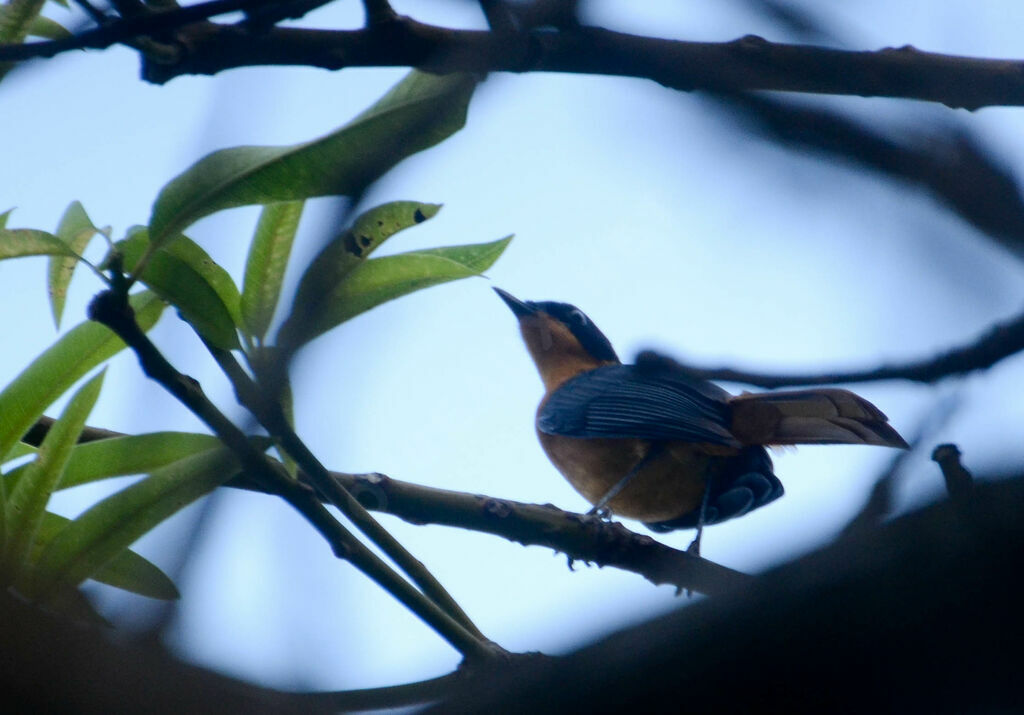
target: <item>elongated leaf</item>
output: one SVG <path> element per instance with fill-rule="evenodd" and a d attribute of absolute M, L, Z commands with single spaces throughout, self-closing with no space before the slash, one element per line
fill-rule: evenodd
<path fill-rule="evenodd" d="M 79 444 L 73 449 L 65 469 L 64 476 L 58 487 L 62 489 L 112 477 L 152 472 L 194 454 L 210 450 L 220 445 L 220 440 L 212 435 L 180 432 L 158 432 L 145 434 L 124 436 Z"/>
<path fill-rule="evenodd" d="M 0 455 L 6 455 L 49 405 L 86 373 L 124 348 L 124 343 L 104 325 L 87 321 L 70 330 L 36 359 L 0 392 Z M 137 321 L 143 330 L 148 330 L 156 323 L 164 308 L 164 303 L 154 294 L 148 291 L 131 296 L 131 304 L 135 311 Z"/>
<path fill-rule="evenodd" d="M 229 275 L 196 244 L 185 236 L 180 236 L 153 252 L 139 279 L 164 299 L 176 307 L 184 318 L 204 337 L 216 346 L 230 350 L 239 346 L 235 325 L 240 318 L 240 299 L 237 289 Z M 123 256 L 125 271 L 133 272 L 150 247 L 145 230 L 139 230 L 126 239 L 115 244 L 115 250 Z"/>
<path fill-rule="evenodd" d="M 441 205 L 407 201 L 395 201 L 375 207 L 357 217 L 350 228 L 328 244 L 309 265 L 302 277 L 294 299 L 291 312 L 278 335 L 277 344 L 295 347 L 323 332 L 314 328 L 329 321 L 324 319 L 323 314 L 330 311 L 332 293 L 356 267 L 363 263 L 384 241 L 399 232 L 434 217 L 440 211 Z"/>
<path fill-rule="evenodd" d="M 53 40 L 71 38 L 72 33 L 55 21 L 42 15 L 40 15 L 29 20 L 27 25 L 26 36 L 34 36 Z M 11 5 L 0 5 L 0 25 L 4 24 L 11 15 Z"/>
<path fill-rule="evenodd" d="M 45 0 L 10 0 L 3 7 L 3 11 L 0 15 L 0 43 L 7 44 L 16 44 L 22 42 L 26 37 L 33 20 L 39 15 L 44 4 Z"/>
<path fill-rule="evenodd" d="M 29 24 L 28 31 L 28 35 L 51 40 L 67 39 L 73 36 L 69 30 L 57 22 L 44 16 L 38 16 Z"/>
<path fill-rule="evenodd" d="M 52 311 L 56 326 L 59 327 L 68 288 L 75 269 L 79 262 L 78 256 L 83 254 L 89 242 L 98 231 L 89 218 L 80 202 L 76 201 L 70 204 L 63 214 L 57 229 L 56 237 L 67 245 L 73 255 L 52 256 L 49 261 L 49 292 Z"/>
<path fill-rule="evenodd" d="M 0 230 L 5 229 L 8 220 L 10 216 L 14 209 L 8 209 L 0 214 Z"/>
<path fill-rule="evenodd" d="M 302 201 L 268 204 L 262 211 L 247 258 L 241 301 L 243 324 L 248 334 L 255 339 L 262 340 L 268 329 L 278 303 L 283 279 L 304 205 Z"/>
<path fill-rule="evenodd" d="M 324 309 L 315 316 L 307 326 L 311 336 L 318 335 L 363 312 L 383 303 L 421 289 L 458 279 L 479 275 L 496 261 L 511 240 L 512 236 L 490 243 L 450 247 L 411 252 L 368 260 L 360 265 L 325 297 Z"/>
<path fill-rule="evenodd" d="M 282 147 L 248 146 L 221 150 L 208 155 L 167 184 L 156 199 L 149 223 L 152 240 L 158 245 L 203 216 L 231 207 L 306 199 L 319 196 L 346 195 L 357 192 L 406 157 L 442 141 L 464 125 L 468 103 L 476 83 L 470 75 L 460 74 L 439 76 L 413 71 L 375 104 L 339 130 L 308 143 Z"/>
<path fill-rule="evenodd" d="M 77 257 L 70 247 L 56 236 L 47 232 L 33 229 L 1 229 L 0 234 L 0 260 L 10 258 L 41 255 L 53 255 Z"/>
<path fill-rule="evenodd" d="M 36 459 L 27 467 L 7 498 L 7 529 L 8 537 L 6 563 L 15 573 L 20 569 L 30 552 L 51 494 L 61 479 L 69 453 L 76 442 L 99 395 L 103 381 L 102 372 L 79 389 L 47 434 L 39 448 Z"/>
<path fill-rule="evenodd" d="M 95 574 L 132 543 L 159 523 L 229 479 L 237 470 L 237 462 L 229 450 L 220 447 L 193 455 L 154 472 L 150 476 L 95 504 L 57 534 L 40 555 L 33 594 L 43 596 L 57 587 L 75 585 Z"/>
<path fill-rule="evenodd" d="M 0 462 L 7 462 L 29 454 L 34 454 L 37 452 L 37 448 L 31 445 L 26 444 L 22 442 L 19 442 L 13 446 L 9 452 L 0 459 Z"/>
<path fill-rule="evenodd" d="M 181 597 L 174 583 L 163 571 L 146 559 L 133 551 L 126 549 L 113 558 L 108 564 L 93 575 L 93 580 L 141 595 L 162 600 L 173 600 Z M 43 517 L 30 561 L 34 565 L 48 543 L 72 521 L 51 512 L 45 512 Z"/>

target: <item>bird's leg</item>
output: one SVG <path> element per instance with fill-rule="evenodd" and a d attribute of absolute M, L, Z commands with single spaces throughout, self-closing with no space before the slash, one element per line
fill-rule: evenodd
<path fill-rule="evenodd" d="M 660 443 L 656 443 L 650 446 L 646 454 L 631 468 L 627 474 L 608 490 L 600 500 L 586 513 L 589 515 L 599 515 L 603 512 L 607 512 L 606 505 L 622 491 L 639 471 L 647 465 L 663 451 L 663 447 Z"/>
<path fill-rule="evenodd" d="M 705 481 L 705 486 L 697 521 L 697 529 L 695 537 L 687 549 L 687 552 L 696 556 L 700 556 L 700 550 L 702 534 L 705 524 L 706 511 L 708 505 L 711 488 L 711 480 L 710 477 Z"/>

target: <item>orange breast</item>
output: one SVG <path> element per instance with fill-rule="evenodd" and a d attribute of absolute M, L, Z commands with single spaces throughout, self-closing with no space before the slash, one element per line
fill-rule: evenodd
<path fill-rule="evenodd" d="M 663 453 L 650 461 L 608 505 L 614 514 L 647 522 L 670 520 L 699 508 L 708 474 L 723 468 L 729 457 L 710 454 L 698 444 L 677 442 L 669 444 Z M 546 434 L 538 431 L 540 442 L 551 461 L 576 490 L 592 504 L 596 503 L 646 455 L 651 442 L 632 439 L 588 439 Z"/>

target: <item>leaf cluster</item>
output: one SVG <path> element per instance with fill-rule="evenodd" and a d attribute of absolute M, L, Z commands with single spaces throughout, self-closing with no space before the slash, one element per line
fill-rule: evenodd
<path fill-rule="evenodd" d="M 55 231 L 6 227 L 10 212 L 0 215 L 0 259 L 49 255 L 48 288 L 53 319 L 59 328 L 69 285 L 78 266 L 87 265 L 113 291 L 131 292 L 128 304 L 140 331 L 152 329 L 168 304 L 188 323 L 224 366 L 225 356 L 237 352 L 254 382 L 271 373 L 281 380 L 271 394 L 285 398 L 287 359 L 309 341 L 377 305 L 432 285 L 481 274 L 501 255 L 511 237 L 487 243 L 440 247 L 375 258 L 370 255 L 393 235 L 435 217 L 441 206 L 417 201 L 395 201 L 366 210 L 328 242 L 303 273 L 292 300 L 282 301 L 283 282 L 306 199 L 324 196 L 360 197 L 366 187 L 402 159 L 441 141 L 462 127 L 476 81 L 465 75 L 438 77 L 414 71 L 365 112 L 325 137 L 293 146 L 228 148 L 210 154 L 167 183 L 156 198 L 147 224 L 130 228 L 116 241 L 110 228 L 97 228 L 78 201 L 68 206 Z M 83 441 L 83 429 L 103 386 L 104 370 L 95 374 L 76 390 L 37 448 L 20 441 L 47 408 L 126 345 L 107 326 L 88 321 L 70 329 L 0 392 L 0 580 L 24 596 L 90 619 L 96 618 L 76 588 L 89 578 L 153 598 L 172 599 L 179 595 L 170 578 L 128 546 L 165 519 L 235 476 L 241 468 L 238 456 L 213 435 L 164 432 Z M 263 205 L 251 239 L 242 286 L 185 232 L 195 221 L 226 208 Z M 138 474 L 146 476 L 69 519 L 45 510 L 53 491 L 108 478 Z M 95 265 L 84 257 L 96 236 L 107 241 L 106 257 Z M 273 441 L 259 437 L 249 439 L 259 452 L 267 451 Z M 267 338 L 282 307 L 287 307 L 273 341 Z"/>

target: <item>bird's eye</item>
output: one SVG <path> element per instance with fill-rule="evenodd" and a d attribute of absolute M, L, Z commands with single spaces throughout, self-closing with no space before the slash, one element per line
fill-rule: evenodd
<path fill-rule="evenodd" d="M 587 316 L 583 312 L 578 309 L 575 309 L 570 312 L 569 317 L 571 321 L 581 326 L 585 326 L 588 321 Z"/>

